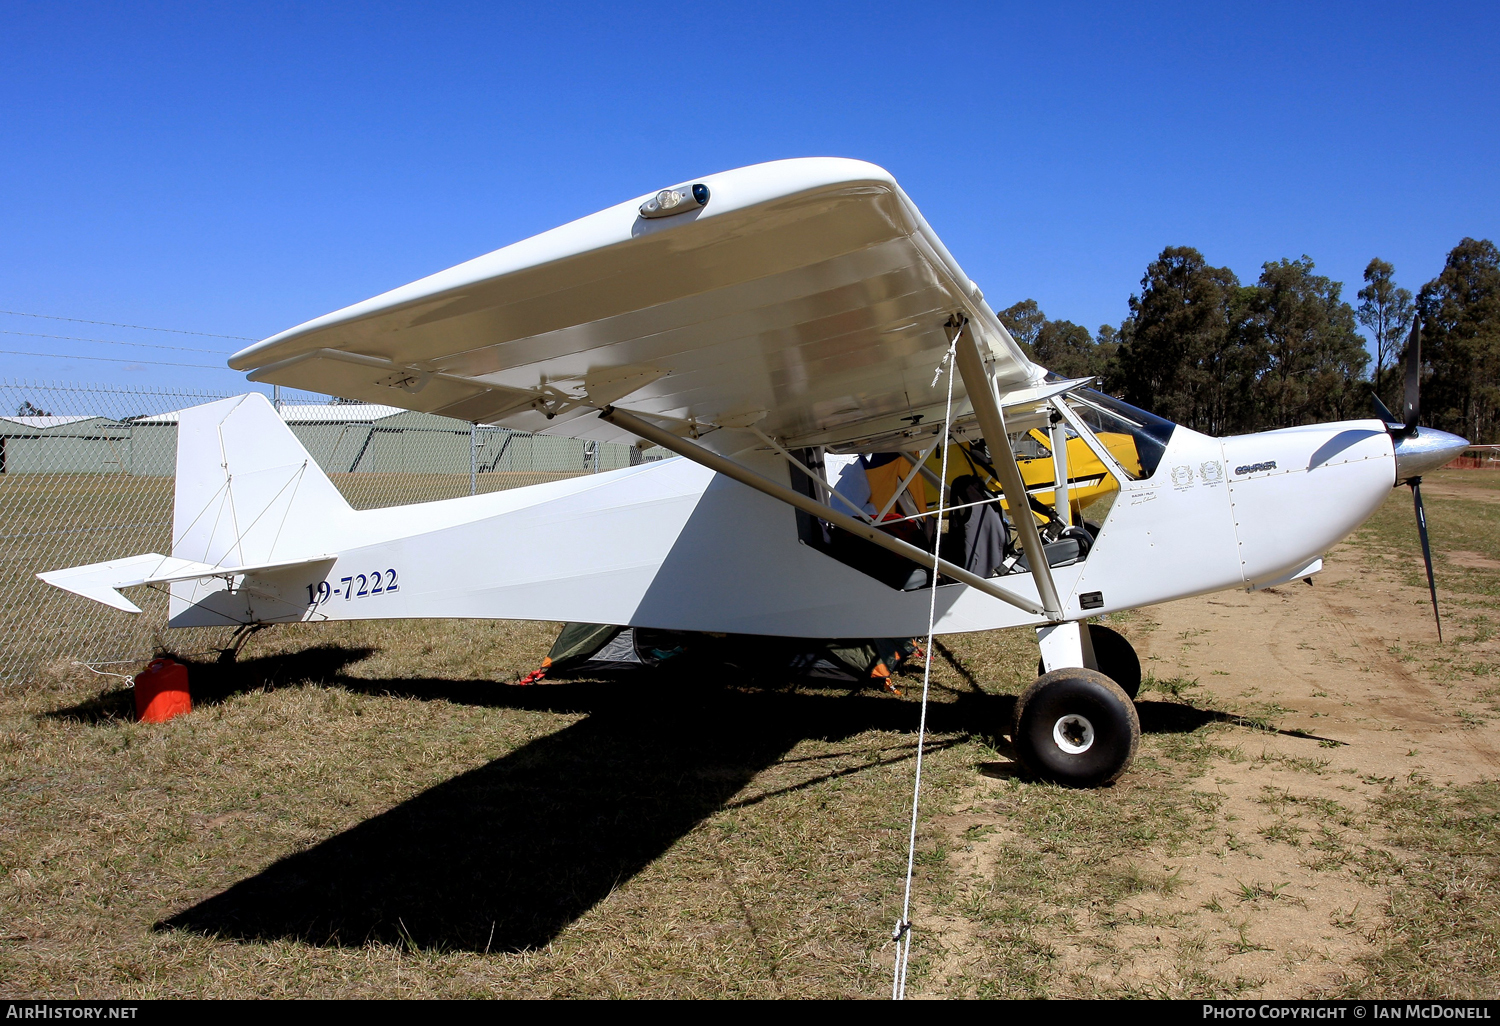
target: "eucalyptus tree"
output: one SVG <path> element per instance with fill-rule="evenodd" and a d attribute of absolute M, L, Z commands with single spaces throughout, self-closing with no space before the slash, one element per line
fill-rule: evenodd
<path fill-rule="evenodd" d="M 1392 375 L 1396 384 L 1386 380 L 1386 368 L 1396 369 L 1409 331 L 1415 308 L 1411 292 L 1394 284 L 1394 266 L 1379 258 L 1373 258 L 1362 273 L 1366 285 L 1356 293 L 1360 303 L 1356 311 L 1357 320 L 1371 333 L 1376 363 L 1372 386 L 1376 392 L 1393 410 L 1401 405 L 1392 393 L 1400 393 L 1399 373 Z"/>
<path fill-rule="evenodd" d="M 1263 333 L 1265 364 L 1258 381 L 1262 420 L 1267 426 L 1283 427 L 1320 421 L 1348 419 L 1359 414 L 1368 394 L 1361 380 L 1369 356 L 1355 330 L 1354 310 L 1341 298 L 1342 283 L 1313 273 L 1315 265 L 1309 256 L 1264 263 L 1254 304 Z"/>
<path fill-rule="evenodd" d="M 1431 369 L 1431 380 L 1422 387 L 1423 420 L 1464 435 L 1476 442 L 1500 442 L 1500 316 L 1500 252 L 1492 241 L 1465 238 L 1448 254 L 1443 271 L 1420 290 L 1417 303 L 1422 321 L 1423 357 Z"/>
<path fill-rule="evenodd" d="M 1039 332 L 1046 319 L 1037 302 L 1033 299 L 1028 298 L 998 312 L 998 317 L 1012 336 L 1029 356 L 1033 354 Z"/>
<path fill-rule="evenodd" d="M 1199 251 L 1190 247 L 1167 247 L 1148 267 L 1141 281 L 1141 293 L 1130 297 L 1130 314 L 1121 328 L 1118 354 L 1119 380 L 1128 401 L 1200 430 L 1219 435 L 1245 425 L 1245 401 L 1256 361 L 1245 353 L 1245 345 L 1254 345 L 1253 335 L 1241 329 L 1246 314 L 1238 278 L 1227 268 L 1210 266 Z"/>
<path fill-rule="evenodd" d="M 1034 360 L 1063 377 L 1074 378 L 1093 376 L 1103 377 L 1105 373 L 1105 358 L 1087 328 L 1066 320 L 1045 320 L 1038 330 L 1033 344 Z"/>

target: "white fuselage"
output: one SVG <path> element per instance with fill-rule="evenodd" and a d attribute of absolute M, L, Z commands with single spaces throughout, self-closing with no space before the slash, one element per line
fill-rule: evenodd
<path fill-rule="evenodd" d="M 683 458 L 593 476 L 466 498 L 376 510 L 329 509 L 315 526 L 305 509 L 265 561 L 329 553 L 332 560 L 241 580 L 210 578 L 173 584 L 172 625 L 431 617 L 582 621 L 681 630 L 811 637 L 910 636 L 927 633 L 929 593 L 896 591 L 799 541 L 794 509 Z M 1074 619 L 1229 588 L 1261 585 L 1315 571 L 1318 558 L 1377 509 L 1396 481 L 1391 438 L 1378 421 L 1351 421 L 1218 439 L 1177 427 L 1153 477 L 1123 483 L 1087 561 L 1052 570 L 1067 619 Z M 937 632 L 963 632 L 1043 623 L 1042 618 L 956 583 L 937 589 Z M 773 480 L 787 482 L 788 469 L 776 456 L 742 456 L 740 460 Z M 1037 596 L 1031 574 L 1012 574 L 1001 583 L 1019 595 Z M 215 553 L 173 553 L 214 562 Z"/>

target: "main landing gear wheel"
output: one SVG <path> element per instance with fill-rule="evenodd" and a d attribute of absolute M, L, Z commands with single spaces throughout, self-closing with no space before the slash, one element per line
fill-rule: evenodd
<path fill-rule="evenodd" d="M 1139 742 L 1140 728 L 1135 706 L 1118 684 L 1102 673 L 1090 669 L 1063 668 L 1041 675 L 1018 699 L 1012 738 L 1021 763 L 1035 776 L 1069 787 L 1095 787 L 1110 783 L 1122 775 L 1131 764 Z"/>
<path fill-rule="evenodd" d="M 1126 638 L 1112 629 L 1098 624 L 1089 624 L 1090 637 L 1099 671 L 1111 679 L 1133 700 L 1137 697 L 1142 681 L 1142 672 L 1139 658 Z M 1045 673 L 1045 663 L 1039 659 L 1038 675 Z"/>

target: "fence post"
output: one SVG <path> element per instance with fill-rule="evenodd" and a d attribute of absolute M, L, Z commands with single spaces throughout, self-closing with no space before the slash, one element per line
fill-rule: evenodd
<path fill-rule="evenodd" d="M 471 497 L 477 493 L 477 422 L 472 422 L 470 436 L 470 445 Z"/>

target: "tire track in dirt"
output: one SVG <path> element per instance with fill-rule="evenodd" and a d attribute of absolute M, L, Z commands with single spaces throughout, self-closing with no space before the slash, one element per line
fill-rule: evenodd
<path fill-rule="evenodd" d="M 1345 743 L 1332 758 L 1338 767 L 1403 779 L 1418 770 L 1443 783 L 1465 783 L 1500 772 L 1500 733 L 1462 715 L 1473 696 L 1435 682 L 1416 667 L 1439 650 L 1426 592 L 1388 579 L 1383 572 L 1358 564 L 1358 550 L 1343 546 L 1328 557 L 1329 567 L 1308 586 L 1300 582 L 1254 593 L 1225 593 L 1144 610 L 1159 626 L 1138 643 L 1145 665 L 1159 676 L 1196 679 L 1206 694 L 1194 704 L 1275 720 L 1278 726 L 1334 738 Z"/>

